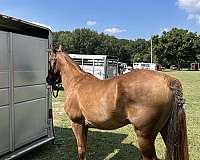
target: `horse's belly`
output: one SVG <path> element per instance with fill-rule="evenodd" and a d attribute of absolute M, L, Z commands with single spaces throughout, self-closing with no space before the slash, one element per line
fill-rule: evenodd
<path fill-rule="evenodd" d="M 86 126 L 88 126 L 90 128 L 94 128 L 107 130 L 111 130 L 119 128 L 124 126 L 130 123 L 129 120 L 125 119 L 119 120 L 112 119 L 102 120 L 97 121 L 99 120 L 94 121 L 90 120 L 88 120 L 86 118 L 85 122 Z"/>

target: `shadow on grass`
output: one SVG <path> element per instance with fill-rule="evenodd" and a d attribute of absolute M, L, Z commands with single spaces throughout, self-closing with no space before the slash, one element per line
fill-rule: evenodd
<path fill-rule="evenodd" d="M 125 134 L 119 134 L 107 132 L 93 131 L 89 131 L 88 136 L 87 155 L 87 159 L 90 160 L 120 160 L 124 159 L 129 160 L 140 160 L 141 158 L 140 154 L 138 150 L 134 145 L 130 144 L 125 144 L 121 142 L 128 136 Z M 38 148 L 18 159 L 16 160 L 78 160 L 78 156 L 77 152 L 76 141 L 71 129 L 67 128 L 61 128 L 55 127 L 55 134 L 56 138 L 54 144 L 50 143 Z"/>

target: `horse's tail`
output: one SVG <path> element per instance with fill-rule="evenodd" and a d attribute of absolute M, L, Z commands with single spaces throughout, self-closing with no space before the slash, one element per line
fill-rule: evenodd
<path fill-rule="evenodd" d="M 188 148 L 187 137 L 186 117 L 184 106 L 184 102 L 182 88 L 180 81 L 176 80 L 173 80 L 170 85 L 173 93 L 173 96 L 172 109 L 170 117 L 167 123 L 165 128 L 166 130 L 166 134 L 165 141 L 167 150 L 166 157 L 167 160 L 189 160 Z"/>

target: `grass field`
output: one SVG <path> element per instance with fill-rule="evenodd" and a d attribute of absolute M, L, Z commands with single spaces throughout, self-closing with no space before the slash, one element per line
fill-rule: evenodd
<path fill-rule="evenodd" d="M 89 130 L 88 140 L 87 159 L 90 160 L 140 160 L 140 154 L 138 151 L 138 147 L 135 134 L 131 125 L 129 125 L 122 128 L 116 130 L 108 131 L 104 131 L 93 129 Z M 64 112 L 63 107 L 63 92 L 60 92 L 58 98 L 54 100 L 53 104 L 54 108 L 54 117 L 55 133 L 56 137 L 55 144 L 47 144 L 35 150 L 18 159 L 22 160 L 78 160 L 75 139 L 70 127 L 70 122 Z M 182 82 L 184 90 L 184 94 L 187 101 L 186 111 L 187 117 L 188 136 L 190 160 L 200 160 L 200 93 L 200 72 L 179 71 L 181 72 L 165 72 L 168 74 L 176 77 Z M 157 155 L 162 159 L 164 158 L 164 150 L 165 150 L 163 142 L 159 135 L 156 140 Z"/>

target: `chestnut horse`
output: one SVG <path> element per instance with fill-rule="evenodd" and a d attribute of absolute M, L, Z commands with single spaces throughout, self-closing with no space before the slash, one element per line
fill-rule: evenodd
<path fill-rule="evenodd" d="M 86 148 L 88 128 L 96 128 L 106 130 L 111 130 L 119 128 L 131 123 L 134 127 L 141 152 L 144 160 L 157 160 L 154 142 L 157 135 L 160 132 L 166 146 L 167 152 L 166 157 L 170 160 L 189 160 L 188 152 L 187 137 L 185 112 L 183 106 L 184 102 L 182 96 L 182 88 L 181 84 L 178 80 L 160 72 L 147 70 L 135 70 L 126 74 L 118 76 L 105 80 L 101 80 L 88 73 L 85 72 L 66 54 L 60 49 L 52 51 L 49 56 L 49 71 L 47 79 L 48 84 L 54 86 L 62 81 L 65 97 L 64 109 L 72 123 L 72 129 L 77 141 L 78 152 L 80 160 L 86 160 Z"/>

